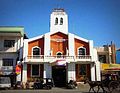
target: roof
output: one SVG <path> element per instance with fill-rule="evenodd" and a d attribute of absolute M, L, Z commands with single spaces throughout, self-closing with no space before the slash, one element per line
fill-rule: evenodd
<path fill-rule="evenodd" d="M 32 38 L 29 38 L 28 41 L 29 42 L 39 39 L 44 37 L 45 34 L 49 34 L 52 35 L 56 33 L 59 33 L 57 32 L 50 32 L 46 33 L 42 35 L 37 36 Z M 73 33 L 74 37 L 75 38 L 79 40 L 81 40 L 85 42 L 89 42 L 89 40 L 85 39 L 74 34 Z M 66 33 L 68 34 L 61 32 L 59 32 L 64 34 L 67 35 L 72 33 Z"/>
<path fill-rule="evenodd" d="M 0 26 L 0 33 L 20 33 L 22 37 L 23 35 L 24 37 L 24 27 L 22 26 Z"/>
<path fill-rule="evenodd" d="M 55 8 L 54 7 L 53 12 L 63 12 L 66 11 L 62 8 Z"/>

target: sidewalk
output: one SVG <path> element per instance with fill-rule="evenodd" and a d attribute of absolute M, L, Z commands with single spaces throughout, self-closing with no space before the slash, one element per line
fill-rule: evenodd
<path fill-rule="evenodd" d="M 76 90 L 78 90 L 82 92 L 88 92 L 90 88 L 88 84 L 79 83 Z"/>
<path fill-rule="evenodd" d="M 71 91 L 72 91 L 76 93 L 77 92 L 78 92 L 82 93 L 80 92 L 85 93 L 89 92 L 89 88 L 90 88 L 88 84 L 85 84 L 82 83 L 78 84 L 78 85 L 76 89 L 69 89 L 63 88 L 53 87 L 51 91 L 68 91 L 66 92 Z M 91 92 L 92 92 L 92 91 L 91 90 Z"/>

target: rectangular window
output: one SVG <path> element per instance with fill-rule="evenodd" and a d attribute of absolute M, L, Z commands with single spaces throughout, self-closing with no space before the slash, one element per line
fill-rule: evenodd
<path fill-rule="evenodd" d="M 33 77 L 38 76 L 40 75 L 39 70 L 39 65 L 35 64 L 33 65 L 32 66 L 32 75 Z"/>
<path fill-rule="evenodd" d="M 86 75 L 87 73 L 87 65 L 85 64 L 80 64 L 79 67 L 79 75 Z"/>
<path fill-rule="evenodd" d="M 102 63 L 106 63 L 106 55 L 99 55 L 98 57 L 100 62 Z"/>
<path fill-rule="evenodd" d="M 13 59 L 3 59 L 3 66 L 13 66 Z"/>
<path fill-rule="evenodd" d="M 4 40 L 4 47 L 14 47 L 15 43 L 15 40 Z"/>

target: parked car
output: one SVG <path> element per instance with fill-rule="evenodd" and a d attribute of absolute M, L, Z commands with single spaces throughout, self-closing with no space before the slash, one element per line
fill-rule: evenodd
<path fill-rule="evenodd" d="M 11 81 L 9 76 L 5 75 L 1 75 L 0 78 L 0 88 L 8 89 L 11 88 Z"/>

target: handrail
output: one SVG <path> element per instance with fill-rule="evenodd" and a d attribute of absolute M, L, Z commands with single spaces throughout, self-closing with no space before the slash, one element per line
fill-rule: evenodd
<path fill-rule="evenodd" d="M 58 56 L 56 55 L 51 56 L 37 55 L 28 55 L 27 58 L 30 59 L 51 59 L 55 58 L 60 59 L 58 58 L 69 59 L 91 59 L 91 56 L 89 55 L 82 55 L 78 56 L 80 55 L 75 56 L 71 56 L 63 55 Z"/>

